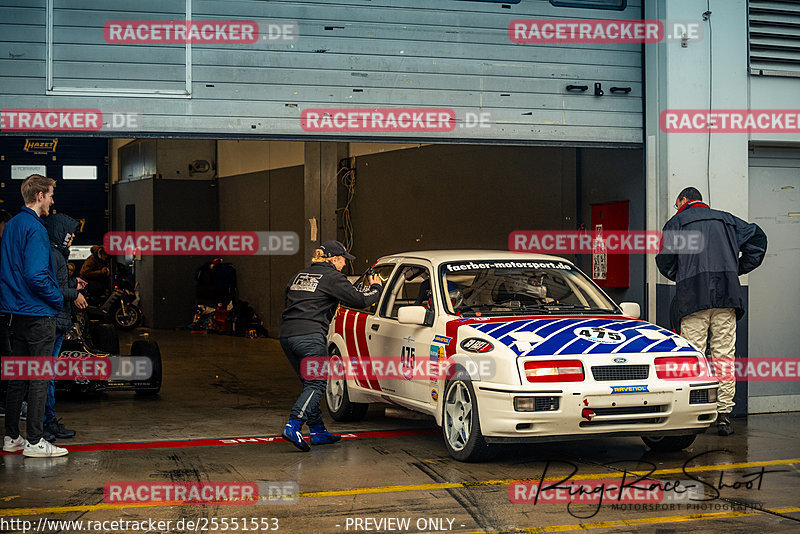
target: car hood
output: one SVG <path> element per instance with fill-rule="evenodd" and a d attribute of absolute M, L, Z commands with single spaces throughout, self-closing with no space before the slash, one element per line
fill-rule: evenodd
<path fill-rule="evenodd" d="M 451 321 L 448 325 L 448 336 L 457 337 L 455 350 L 464 351 L 460 346 L 468 337 L 477 337 L 508 348 L 518 356 L 630 353 L 681 352 L 698 352 L 688 342 L 676 334 L 645 321 L 617 316 L 593 317 L 582 316 L 556 317 L 544 317 L 465 319 Z"/>

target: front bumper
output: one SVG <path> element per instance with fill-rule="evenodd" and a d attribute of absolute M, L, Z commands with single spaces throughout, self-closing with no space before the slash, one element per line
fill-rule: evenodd
<path fill-rule="evenodd" d="M 501 385 L 484 382 L 474 382 L 482 433 L 490 441 L 547 441 L 562 438 L 591 437 L 605 435 L 659 435 L 699 433 L 705 431 L 716 419 L 717 402 L 689 403 L 690 391 L 717 389 L 717 382 L 648 384 L 649 391 L 645 393 L 622 393 L 610 394 L 608 385 L 583 383 L 576 389 L 562 388 L 563 384 L 552 384 L 556 387 L 535 389 Z M 548 397 L 557 400 L 557 408 L 543 411 L 515 411 L 514 397 Z"/>

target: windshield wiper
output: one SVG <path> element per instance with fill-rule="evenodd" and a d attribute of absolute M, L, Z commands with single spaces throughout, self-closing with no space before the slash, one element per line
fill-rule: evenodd
<path fill-rule="evenodd" d="M 549 308 L 556 308 L 561 310 L 565 309 L 592 312 L 617 313 L 616 310 L 610 309 L 579 305 L 568 304 L 558 303 L 553 303 L 544 305 Z"/>

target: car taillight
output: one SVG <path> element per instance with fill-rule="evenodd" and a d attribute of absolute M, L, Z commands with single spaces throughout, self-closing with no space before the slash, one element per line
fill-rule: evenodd
<path fill-rule="evenodd" d="M 658 378 L 668 380 L 673 380 L 702 377 L 707 374 L 705 367 L 697 357 L 693 356 L 678 356 L 674 357 L 659 357 L 654 360 L 656 371 Z"/>
<path fill-rule="evenodd" d="M 577 360 L 548 360 L 546 361 L 533 361 L 525 362 L 524 369 L 526 377 L 529 382 L 576 382 L 584 380 L 584 371 L 581 361 Z"/>

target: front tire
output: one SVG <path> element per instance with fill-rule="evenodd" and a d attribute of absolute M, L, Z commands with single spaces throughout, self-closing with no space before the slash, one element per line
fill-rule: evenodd
<path fill-rule="evenodd" d="M 146 357 L 150 360 L 152 367 L 152 373 L 146 386 L 140 386 L 135 389 L 138 396 L 153 396 L 159 393 L 162 383 L 162 363 L 160 349 L 156 342 L 141 340 L 136 340 L 131 347 L 131 356 L 142 356 Z"/>
<path fill-rule="evenodd" d="M 142 312 L 138 307 L 132 304 L 127 304 L 123 312 L 123 308 L 120 304 L 114 311 L 113 316 L 114 323 L 117 328 L 121 330 L 131 330 L 139 326 L 142 320 Z"/>
<path fill-rule="evenodd" d="M 449 453 L 454 459 L 465 462 L 479 462 L 491 459 L 496 452 L 496 448 L 486 442 L 481 432 L 477 400 L 471 381 L 463 370 L 446 385 L 443 404 L 442 423 L 442 428 L 444 440 Z"/>
<path fill-rule="evenodd" d="M 656 452 L 672 452 L 679 451 L 688 447 L 696 440 L 696 434 L 690 434 L 692 435 L 672 436 L 643 436 L 641 437 L 644 443 L 652 450 Z"/>
<path fill-rule="evenodd" d="M 339 377 L 331 375 L 328 379 L 326 389 L 326 402 L 328 410 L 332 418 L 336 421 L 359 421 L 365 416 L 368 410 L 369 404 L 365 403 L 355 403 L 350 401 L 347 385 L 346 376 Z M 343 365 L 337 363 L 343 360 L 337 348 L 333 347 L 330 352 L 330 369 L 343 368 Z"/>
<path fill-rule="evenodd" d="M 91 327 L 90 328 L 91 347 L 96 350 L 114 355 L 120 354 L 120 349 L 119 338 L 116 330 L 112 325 L 100 323 Z"/>

